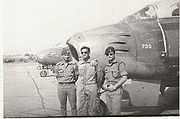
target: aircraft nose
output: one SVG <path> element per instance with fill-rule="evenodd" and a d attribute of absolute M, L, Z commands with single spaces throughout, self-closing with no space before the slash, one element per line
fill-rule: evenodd
<path fill-rule="evenodd" d="M 39 63 L 41 63 L 44 57 L 40 54 L 36 54 L 35 57 L 36 57 L 36 61 Z"/>
<path fill-rule="evenodd" d="M 44 56 L 44 54 L 41 54 L 37 57 L 40 59 L 44 59 L 45 54 Z"/>
<path fill-rule="evenodd" d="M 40 63 L 44 63 L 44 61 L 45 61 L 51 57 L 51 54 L 47 53 L 42 53 L 44 54 L 37 54 L 36 57 L 37 57 L 37 61 Z"/>

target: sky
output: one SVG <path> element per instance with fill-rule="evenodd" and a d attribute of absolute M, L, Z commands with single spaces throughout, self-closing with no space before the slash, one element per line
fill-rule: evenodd
<path fill-rule="evenodd" d="M 59 43 L 62 43 L 62 45 L 65 45 L 66 40 L 76 33 L 86 30 L 105 25 L 116 23 L 125 17 L 139 10 L 149 4 L 160 0 L 5 0 L 2 2 L 3 18 L 3 54 L 6 55 L 18 54 L 33 53 L 33 54 L 45 49 L 47 49 Z"/>

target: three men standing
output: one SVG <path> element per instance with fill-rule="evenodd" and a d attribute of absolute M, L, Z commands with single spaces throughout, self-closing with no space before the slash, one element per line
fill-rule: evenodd
<path fill-rule="evenodd" d="M 56 64 L 55 73 L 55 75 L 58 81 L 58 92 L 59 98 L 61 105 L 61 115 L 63 116 L 67 116 L 66 108 L 67 102 L 67 96 L 68 98 L 71 106 L 72 116 L 77 116 L 76 97 L 78 100 L 78 116 L 98 116 L 96 108 L 98 102 L 96 101 L 97 97 L 98 89 L 98 85 L 102 80 L 102 71 L 99 66 L 98 61 L 90 58 L 90 48 L 85 46 L 84 46 L 80 49 L 82 57 L 80 58 L 82 58 L 77 64 L 75 63 L 70 62 L 70 58 L 69 56 L 70 54 L 69 49 L 65 49 L 61 52 L 62 56 L 62 61 Z M 121 115 L 121 104 L 123 89 L 122 85 L 126 82 L 127 78 L 127 74 L 126 67 L 124 62 L 119 63 L 119 62 L 115 60 L 115 50 L 114 48 L 110 46 L 105 50 L 105 54 L 108 58 L 108 62 L 105 66 L 105 80 L 103 85 L 103 89 L 106 90 L 106 96 L 107 106 L 111 115 Z M 76 87 L 77 85 L 77 98 L 76 95 Z M 76 83 L 77 84 L 75 87 L 75 81 Z M 76 82 L 77 78 L 79 80 Z M 79 83 L 78 85 L 77 83 L 78 81 Z"/>

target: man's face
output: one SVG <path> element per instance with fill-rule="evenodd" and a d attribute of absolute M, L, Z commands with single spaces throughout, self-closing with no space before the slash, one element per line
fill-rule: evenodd
<path fill-rule="evenodd" d="M 63 54 L 62 56 L 63 60 L 65 60 L 67 62 L 71 61 L 70 60 L 70 55 L 68 54 Z"/>
<path fill-rule="evenodd" d="M 83 59 L 88 59 L 89 58 L 89 54 L 88 49 L 82 49 L 81 51 L 81 55 Z"/>
<path fill-rule="evenodd" d="M 115 54 L 112 52 L 111 52 L 107 54 L 108 61 L 111 61 L 115 59 Z"/>

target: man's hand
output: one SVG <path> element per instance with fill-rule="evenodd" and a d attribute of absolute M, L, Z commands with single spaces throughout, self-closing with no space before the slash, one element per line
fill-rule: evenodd
<path fill-rule="evenodd" d="M 109 85 L 108 88 L 108 90 L 113 91 L 115 90 L 115 87 L 113 85 Z"/>
<path fill-rule="evenodd" d="M 108 90 L 107 84 L 105 84 L 104 86 L 103 84 L 103 89 L 106 90 Z"/>

